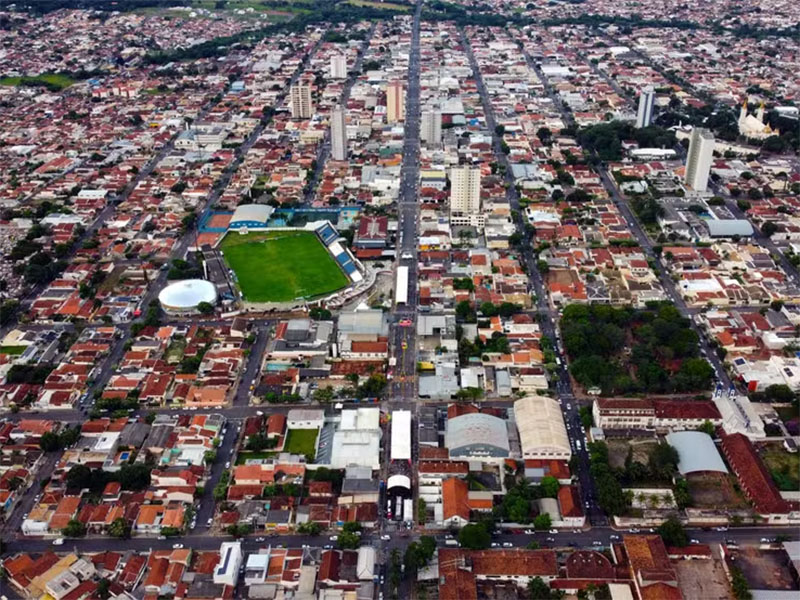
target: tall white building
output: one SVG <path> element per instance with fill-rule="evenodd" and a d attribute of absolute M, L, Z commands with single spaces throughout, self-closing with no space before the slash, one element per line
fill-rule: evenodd
<path fill-rule="evenodd" d="M 403 83 L 399 81 L 393 81 L 388 84 L 387 89 L 387 123 L 393 123 L 404 120 L 405 116 L 405 92 Z"/>
<path fill-rule="evenodd" d="M 481 182 L 481 174 L 479 168 L 468 165 L 463 165 L 451 168 L 450 175 L 451 180 L 450 201 L 450 210 L 451 216 L 465 216 L 476 215 L 480 213 L 481 204 L 480 200 Z"/>
<path fill-rule="evenodd" d="M 347 159 L 347 134 L 346 127 L 345 112 L 341 105 L 336 105 L 332 112 L 331 119 L 331 155 L 334 160 L 343 161 Z"/>
<path fill-rule="evenodd" d="M 440 144 L 442 140 L 442 115 L 440 110 L 436 108 L 430 107 L 422 111 L 421 115 L 420 134 L 420 139 L 424 142 L 430 145 Z"/>
<path fill-rule="evenodd" d="M 239 574 L 239 570 L 243 560 L 243 555 L 240 541 L 235 542 L 222 542 L 220 549 L 220 560 L 215 567 L 213 575 L 213 582 L 218 585 L 236 586 Z"/>
<path fill-rule="evenodd" d="M 311 94 L 311 86 L 308 82 L 300 81 L 291 86 L 290 91 L 290 107 L 292 118 L 297 119 L 307 119 L 312 117 L 313 113 L 313 104 Z"/>
<path fill-rule="evenodd" d="M 713 134 L 707 129 L 695 127 L 692 131 L 686 165 L 684 182 L 695 191 L 701 192 L 706 190 L 713 158 L 713 154 L 715 143 Z"/>
<path fill-rule="evenodd" d="M 639 98 L 636 126 L 638 128 L 642 128 L 647 127 L 651 124 L 654 106 L 655 94 L 653 87 L 649 86 L 641 90 Z"/>
<path fill-rule="evenodd" d="M 345 79 L 347 76 L 347 62 L 345 56 L 341 55 L 332 55 L 330 61 L 330 77 L 333 79 Z"/>

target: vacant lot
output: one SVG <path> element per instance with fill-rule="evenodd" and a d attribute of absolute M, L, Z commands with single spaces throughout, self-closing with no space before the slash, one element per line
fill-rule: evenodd
<path fill-rule="evenodd" d="M 688 475 L 689 492 L 692 498 L 694 507 L 701 508 L 746 508 L 748 505 L 745 499 L 735 490 L 729 475 L 718 473 L 709 472 L 707 473 L 693 473 Z"/>
<path fill-rule="evenodd" d="M 649 454 L 658 443 L 652 439 L 640 439 L 623 439 L 607 440 L 607 444 L 609 449 L 609 462 L 612 467 L 617 468 L 624 468 L 629 448 L 633 449 L 633 461 L 647 465 Z"/>
<path fill-rule="evenodd" d="M 222 240 L 221 248 L 228 264 L 235 273 L 245 300 L 252 302 L 286 302 L 301 298 L 311 298 L 326 295 L 347 286 L 348 280 L 335 261 L 312 232 L 298 231 L 277 231 L 242 235 L 231 233 Z"/>
<path fill-rule="evenodd" d="M 316 446 L 316 441 L 318 433 L 318 429 L 292 429 L 288 431 L 286 442 L 284 446 L 284 451 L 292 453 L 305 455 L 314 458 Z"/>
<path fill-rule="evenodd" d="M 783 551 L 763 551 L 754 546 L 744 546 L 732 555 L 736 558 L 732 562 L 741 569 L 749 584 L 750 589 L 769 590 L 793 590 L 798 589 L 793 579 Z"/>
<path fill-rule="evenodd" d="M 239 465 L 245 464 L 249 460 L 262 459 L 271 458 L 277 455 L 277 451 L 272 451 L 250 452 L 244 451 L 246 452 L 240 452 L 237 456 L 236 464 Z"/>
<path fill-rule="evenodd" d="M 679 586 L 685 593 L 690 593 L 692 597 L 708 600 L 726 600 L 731 597 L 727 578 L 721 563 L 716 557 L 711 560 L 679 560 L 674 562 L 678 579 Z"/>
<path fill-rule="evenodd" d="M 762 458 L 774 481 L 780 490 L 785 491 L 796 491 L 800 490 L 800 454 L 790 454 L 779 444 L 769 444 L 762 449 L 760 453 Z"/>

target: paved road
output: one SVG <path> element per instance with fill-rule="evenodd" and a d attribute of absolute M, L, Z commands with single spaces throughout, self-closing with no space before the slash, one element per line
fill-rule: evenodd
<path fill-rule="evenodd" d="M 596 505 L 594 483 L 589 471 L 589 459 L 581 426 L 579 412 L 580 406 L 575 400 L 572 390 L 570 377 L 566 369 L 566 359 L 560 346 L 556 344 L 557 336 L 556 322 L 558 315 L 555 309 L 548 301 L 548 294 L 541 276 L 536 266 L 536 261 L 532 251 L 533 240 L 523 221 L 522 213 L 509 162 L 501 147 L 502 139 L 495 132 L 496 123 L 490 99 L 486 89 L 470 43 L 462 29 L 461 33 L 486 116 L 486 124 L 493 136 L 493 144 L 496 157 L 506 167 L 507 189 L 507 198 L 511 208 L 518 216 L 516 226 L 523 237 L 520 247 L 520 259 L 525 265 L 537 298 L 536 314 L 543 334 L 551 339 L 554 345 L 553 349 L 560 363 L 559 370 L 551 380 L 551 385 L 555 384 L 565 423 L 568 429 L 573 455 L 578 457 L 577 475 L 586 514 L 592 525 L 606 525 L 607 520 L 602 510 Z"/>

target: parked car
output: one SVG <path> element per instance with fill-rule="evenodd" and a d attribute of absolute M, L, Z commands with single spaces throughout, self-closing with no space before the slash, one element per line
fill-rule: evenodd
<path fill-rule="evenodd" d="M 64 543 L 64 538 L 56 538 L 52 543 L 52 544 L 57 546 L 65 544 Z"/>
<path fill-rule="evenodd" d="M 334 536 L 330 536 L 329 539 L 331 541 L 338 541 L 338 536 L 336 535 L 332 535 Z"/>
<path fill-rule="evenodd" d="M 184 545 L 179 543 L 177 543 L 172 546 L 173 549 L 183 549 Z"/>
<path fill-rule="evenodd" d="M 509 542 L 505 542 L 501 545 L 503 545 L 503 547 L 510 548 L 514 547 L 513 543 Z"/>

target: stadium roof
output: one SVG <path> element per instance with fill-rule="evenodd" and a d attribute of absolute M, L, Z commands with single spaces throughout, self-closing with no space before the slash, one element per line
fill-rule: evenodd
<path fill-rule="evenodd" d="M 253 222 L 266 224 L 275 209 L 267 204 L 242 204 L 236 208 L 230 222 L 230 227 L 238 223 Z"/>
<path fill-rule="evenodd" d="M 523 456 L 527 458 L 536 455 L 571 454 L 569 440 L 560 407 L 557 401 L 548 397 L 540 396 L 529 396 L 514 402 L 514 411 L 520 439 Z"/>
<path fill-rule="evenodd" d="M 697 431 L 681 431 L 669 433 L 666 437 L 667 442 L 677 450 L 679 457 L 678 470 L 683 475 L 696 472 L 709 471 L 716 472 L 729 473 L 712 439 L 708 434 Z"/>
<path fill-rule="evenodd" d="M 508 452 L 510 448 L 507 428 L 504 420 L 489 414 L 479 413 L 463 414 L 447 420 L 446 439 L 445 445 L 451 452 L 455 449 L 466 447 L 475 444 L 491 445 Z"/>

